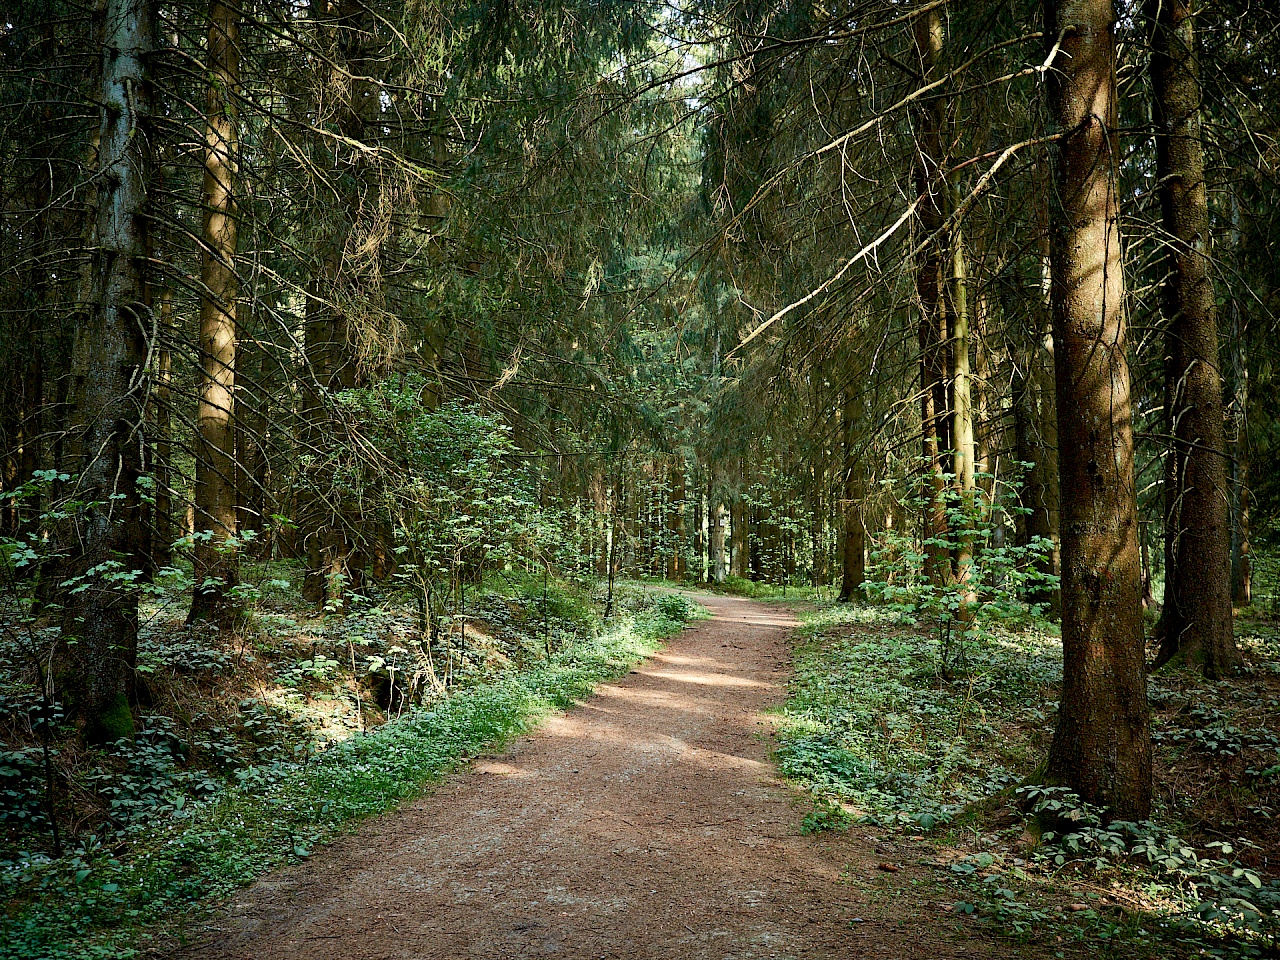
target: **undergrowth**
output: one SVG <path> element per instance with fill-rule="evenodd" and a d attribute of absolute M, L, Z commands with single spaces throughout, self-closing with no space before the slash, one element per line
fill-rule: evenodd
<path fill-rule="evenodd" d="M 1280 740 L 1273 734 L 1280 712 L 1280 642 L 1260 624 L 1239 629 L 1250 672 L 1232 682 L 1212 683 L 1186 673 L 1160 673 L 1150 681 L 1160 803 L 1150 822 L 1109 822 L 1065 790 L 1031 786 L 1053 735 L 1062 650 L 1054 626 L 1034 619 L 988 623 L 970 640 L 963 671 L 944 661 L 937 633 L 883 607 L 829 606 L 808 614 L 796 640 L 795 677 L 782 716 L 778 761 L 783 774 L 810 792 L 815 803 L 801 830 L 845 829 L 853 821 L 933 846 L 929 862 L 957 890 L 949 914 L 970 917 L 1002 934 L 1037 943 L 1047 955 L 1134 956 L 1200 955 L 1276 956 L 1280 914 L 1280 885 L 1273 865 L 1280 850 L 1273 817 L 1280 799 Z"/>
<path fill-rule="evenodd" d="M 9 905 L 0 921 L 0 958 L 56 960 L 97 957 L 127 957 L 158 928 L 180 937 L 185 926 L 166 923 L 194 906 L 225 895 L 282 863 L 304 857 L 359 819 L 382 812 L 421 792 L 455 765 L 524 732 L 550 711 L 565 708 L 590 693 L 597 683 L 620 674 L 693 615 L 692 606 L 679 596 L 625 591 L 617 618 L 601 627 L 580 603 L 561 597 L 556 641 L 536 656 L 513 658 L 508 667 L 467 685 L 455 685 L 365 733 L 316 743 L 315 749 L 290 751 L 275 714 L 261 703 L 241 704 L 241 721 L 258 739 L 253 763 L 235 765 L 231 778 L 218 777 L 215 767 L 188 766 L 174 752 L 173 724 L 153 723 L 125 750 L 125 772 L 103 780 L 102 788 L 113 792 L 114 830 L 83 833 L 61 859 L 33 849 L 12 851 L 0 865 L 0 891 Z M 303 686 L 331 678 L 336 668 L 314 655 L 280 675 Z M 345 628 L 358 631 L 361 620 L 353 619 Z"/>

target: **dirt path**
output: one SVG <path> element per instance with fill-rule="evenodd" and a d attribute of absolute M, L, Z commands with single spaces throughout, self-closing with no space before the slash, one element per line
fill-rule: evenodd
<path fill-rule="evenodd" d="M 910 881 L 929 872 L 912 864 L 924 849 L 885 847 L 864 834 L 801 836 L 798 827 L 806 807 L 777 779 L 769 761 L 771 724 L 763 712 L 783 700 L 790 616 L 776 609 L 741 599 L 698 596 L 715 617 L 691 627 L 633 673 L 495 757 L 449 779 L 432 795 L 363 825 L 357 833 L 246 890 L 186 956 L 241 958 L 489 958 L 553 956 L 571 958 L 931 958 L 999 955 L 992 943 L 964 939 L 955 920 Z M 884 860 L 903 864 L 898 875 L 877 871 Z"/>

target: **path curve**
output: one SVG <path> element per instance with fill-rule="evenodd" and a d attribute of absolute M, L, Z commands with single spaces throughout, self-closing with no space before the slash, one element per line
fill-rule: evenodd
<path fill-rule="evenodd" d="M 956 938 L 937 906 L 895 901 L 908 876 L 876 873 L 885 851 L 866 836 L 798 833 L 806 806 L 777 779 L 770 761 L 772 723 L 765 711 L 782 702 L 789 656 L 786 639 L 796 620 L 784 611 L 742 599 L 698 594 L 714 618 L 692 625 L 636 670 L 494 757 L 450 777 L 430 795 L 362 825 L 355 833 L 246 889 L 186 957 L 329 960 L 540 957 L 577 958 L 929 958 L 991 956 L 993 944 Z"/>

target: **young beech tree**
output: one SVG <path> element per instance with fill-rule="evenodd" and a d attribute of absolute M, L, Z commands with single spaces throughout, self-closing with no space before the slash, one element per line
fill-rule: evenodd
<path fill-rule="evenodd" d="M 1046 776 L 1121 819 L 1138 820 L 1149 815 L 1152 789 L 1151 753 L 1139 577 L 1139 552 L 1131 411 L 1116 184 L 1118 163 L 1115 16 L 1112 0 L 1045 0 L 1046 44 L 1055 51 L 1046 77 L 1051 120 L 1057 131 L 1054 202 L 1051 218 L 1051 293 L 1060 453 L 1062 532 L 1062 629 L 1064 676 L 1058 724 L 1050 751 Z"/>

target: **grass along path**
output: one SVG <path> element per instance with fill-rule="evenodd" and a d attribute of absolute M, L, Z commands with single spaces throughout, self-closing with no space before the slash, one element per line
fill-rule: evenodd
<path fill-rule="evenodd" d="M 354 834 L 235 896 L 228 912 L 193 942 L 183 957 L 376 960 L 555 955 L 562 958 L 861 957 L 865 958 L 1019 956 L 1016 948 L 983 942 L 960 924 L 917 923 L 920 909 L 937 910 L 927 887 L 912 888 L 910 899 L 885 896 L 899 885 L 929 880 L 908 858 L 893 877 L 879 868 L 885 855 L 864 835 L 805 834 L 801 824 L 808 804 L 781 782 L 771 761 L 773 721 L 789 672 L 788 638 L 797 621 L 785 611 L 740 598 L 697 595 L 714 618 L 692 625 L 628 675 L 494 755 L 449 778 L 439 789 L 359 828 Z"/>
<path fill-rule="evenodd" d="M 355 823 L 420 795 L 455 765 L 498 747 L 589 694 L 597 684 L 623 673 L 681 627 L 693 610 L 679 598 L 653 597 L 648 606 L 611 624 L 594 637 L 579 637 L 542 664 L 456 693 L 363 735 L 346 740 L 301 764 L 267 769 L 208 803 L 188 806 L 181 817 L 138 841 L 128 856 L 118 859 L 94 848 L 53 863 L 32 863 L 24 876 L 13 869 L 3 880 L 10 904 L 0 922 L 0 958 L 16 960 L 131 956 L 152 942 L 154 932 L 178 931 L 189 925 L 189 910 L 226 895 L 281 865 L 306 859 Z"/>

